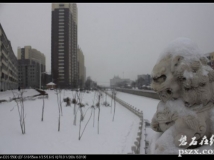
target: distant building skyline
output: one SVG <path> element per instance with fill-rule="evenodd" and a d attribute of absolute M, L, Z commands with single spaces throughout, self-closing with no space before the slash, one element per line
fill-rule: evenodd
<path fill-rule="evenodd" d="M 118 86 L 116 85 L 122 82 L 125 82 L 130 84 L 132 81 L 129 79 L 123 79 L 118 76 L 114 76 L 111 80 L 110 78 L 110 87 L 113 87 Z"/>

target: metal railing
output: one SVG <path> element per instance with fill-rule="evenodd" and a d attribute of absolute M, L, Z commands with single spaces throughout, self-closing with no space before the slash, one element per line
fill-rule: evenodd
<path fill-rule="evenodd" d="M 138 128 L 139 129 L 137 135 L 137 136 L 132 147 L 131 148 L 131 152 L 127 154 L 140 154 L 140 149 L 142 142 L 142 128 L 144 123 L 143 122 L 143 112 L 140 110 L 131 105 L 124 101 L 116 97 L 115 100 L 120 104 L 126 108 L 134 114 L 140 118 L 140 122 Z M 112 95 L 107 92 L 103 91 L 105 93 L 112 98 L 113 98 Z M 143 143 L 146 143 L 145 139 L 144 141 L 143 139 Z M 145 146 L 146 146 L 146 144 L 142 144 Z M 146 155 L 146 152 L 145 153 Z"/>

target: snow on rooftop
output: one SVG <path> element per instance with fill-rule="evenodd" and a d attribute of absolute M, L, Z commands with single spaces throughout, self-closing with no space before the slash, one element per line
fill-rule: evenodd
<path fill-rule="evenodd" d="M 51 82 L 47 84 L 45 85 L 57 85 L 55 83 Z"/>

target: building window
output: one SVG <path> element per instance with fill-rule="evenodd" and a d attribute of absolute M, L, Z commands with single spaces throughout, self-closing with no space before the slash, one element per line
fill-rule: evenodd
<path fill-rule="evenodd" d="M 64 22 L 59 22 L 59 25 L 64 25 Z"/>
<path fill-rule="evenodd" d="M 58 53 L 58 55 L 64 55 L 64 53 Z"/>
<path fill-rule="evenodd" d="M 64 4 L 59 4 L 59 7 L 64 7 Z"/>
<path fill-rule="evenodd" d="M 64 32 L 60 32 L 57 34 L 61 35 L 64 35 Z"/>
<path fill-rule="evenodd" d="M 64 19 L 59 19 L 59 21 L 64 21 Z"/>
<path fill-rule="evenodd" d="M 59 28 L 64 28 L 64 24 L 59 24 Z"/>
<path fill-rule="evenodd" d="M 59 31 L 64 31 L 64 29 L 59 29 Z"/>
<path fill-rule="evenodd" d="M 64 12 L 64 9 L 59 9 L 58 8 L 59 12 Z"/>
<path fill-rule="evenodd" d="M 63 19 L 65 17 L 63 15 L 59 15 L 59 19 Z"/>
<path fill-rule="evenodd" d="M 59 79 L 64 79 L 64 77 L 59 77 Z"/>
<path fill-rule="evenodd" d="M 64 41 L 64 39 L 59 39 L 59 41 Z"/>
<path fill-rule="evenodd" d="M 59 15 L 64 15 L 64 12 L 59 12 Z"/>

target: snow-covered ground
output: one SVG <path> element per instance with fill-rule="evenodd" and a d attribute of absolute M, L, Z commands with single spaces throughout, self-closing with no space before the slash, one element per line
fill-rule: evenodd
<path fill-rule="evenodd" d="M 57 97 L 54 90 L 50 90 L 46 92 L 49 94 L 49 99 L 45 99 L 45 103 L 44 122 L 41 121 L 42 109 L 42 99 L 37 99 L 33 101 L 24 101 L 26 118 L 25 117 L 26 129 L 26 134 L 22 135 L 21 131 L 17 107 L 14 101 L 10 102 L 0 103 L 0 124 L 1 128 L 0 135 L 0 154 L 126 154 L 131 151 L 131 147 L 136 138 L 140 119 L 124 107 L 117 103 L 116 106 L 116 111 L 114 121 L 112 121 L 113 115 L 113 109 L 110 107 L 101 106 L 99 127 L 99 135 L 97 132 L 97 127 L 98 109 L 96 109 L 95 120 L 95 124 L 93 128 L 93 115 L 91 118 L 80 141 L 78 140 L 79 134 L 79 123 L 80 115 L 78 111 L 77 124 L 75 127 L 73 124 L 74 117 L 73 110 L 73 103 L 71 107 L 65 107 L 65 103 L 63 101 L 63 116 L 61 116 L 61 128 L 58 133 L 58 114 Z M 83 104 L 87 103 L 90 105 L 84 107 L 84 113 L 93 102 L 94 92 L 84 93 L 83 100 Z M 81 133 L 91 114 L 91 110 L 88 111 L 81 125 Z M 72 98 L 72 91 L 62 91 L 62 97 L 68 97 Z M 0 96 L 7 98 L 12 97 L 11 91 L 2 92 Z M 39 93 L 34 90 L 31 89 L 26 92 L 27 96 Z M 144 100 L 139 103 L 151 108 L 153 107 Z M 106 100 L 110 103 L 110 97 Z"/>

